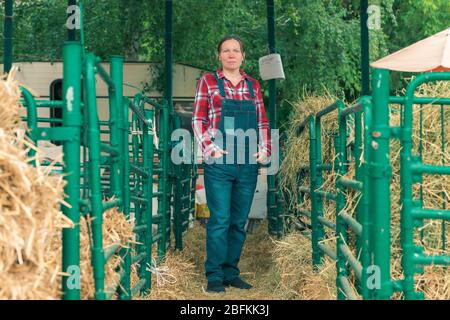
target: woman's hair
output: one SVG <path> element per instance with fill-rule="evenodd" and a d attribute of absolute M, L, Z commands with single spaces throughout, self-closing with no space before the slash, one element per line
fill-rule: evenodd
<path fill-rule="evenodd" d="M 239 36 L 233 35 L 229 35 L 227 36 L 226 36 L 220 40 L 217 50 L 219 55 L 221 51 L 221 47 L 224 42 L 228 40 L 233 40 L 231 39 L 238 41 L 240 45 L 240 48 L 243 54 L 245 52 L 244 45 L 242 40 Z"/>

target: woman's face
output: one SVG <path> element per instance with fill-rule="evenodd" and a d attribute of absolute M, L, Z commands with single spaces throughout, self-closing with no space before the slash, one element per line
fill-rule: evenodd
<path fill-rule="evenodd" d="M 240 45 L 238 41 L 233 39 L 231 39 L 222 43 L 221 50 L 219 55 L 219 59 L 221 62 L 224 70 L 239 70 L 245 57 L 245 53 L 242 52 Z"/>

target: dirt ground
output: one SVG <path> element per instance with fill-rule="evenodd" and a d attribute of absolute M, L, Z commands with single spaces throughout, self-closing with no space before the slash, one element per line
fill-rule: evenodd
<path fill-rule="evenodd" d="M 227 288 L 225 293 L 206 293 L 206 279 L 204 275 L 205 247 L 206 229 L 199 222 L 195 222 L 193 228 L 189 229 L 184 239 L 184 249 L 180 252 L 168 251 L 166 261 L 162 265 L 167 267 L 166 283 L 158 287 L 156 276 L 153 275 L 152 293 L 144 299 L 182 299 L 205 300 L 222 300 L 259 299 L 263 300 L 280 298 L 276 295 L 278 282 L 274 273 L 272 266 L 273 261 L 271 251 L 274 246 L 274 239 L 267 234 L 267 223 L 260 224 L 253 232 L 248 234 L 239 265 L 241 272 L 241 277 L 252 284 L 253 288 L 249 290 L 242 290 L 234 288 Z"/>

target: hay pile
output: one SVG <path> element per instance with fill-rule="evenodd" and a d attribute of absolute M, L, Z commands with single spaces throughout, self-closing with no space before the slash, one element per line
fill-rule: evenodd
<path fill-rule="evenodd" d="M 60 211 L 60 205 L 63 200 L 63 193 L 64 181 L 61 176 L 50 176 L 47 169 L 40 167 L 35 168 L 28 164 L 30 160 L 27 155 L 30 148 L 35 148 L 24 135 L 25 129 L 20 123 L 19 112 L 19 105 L 20 93 L 17 83 L 13 80 L 14 72 L 10 72 L 8 78 L 0 81 L 0 259 L 0 299 L 58 299 L 61 275 L 60 260 L 52 246 L 53 240 L 60 235 L 63 227 L 67 227 L 71 224 Z"/>
<path fill-rule="evenodd" d="M 292 195 L 288 204 L 291 213 L 300 208 L 310 211 L 311 205 L 307 194 L 297 204 L 297 187 L 301 185 L 309 185 L 308 175 L 296 177 L 300 167 L 309 164 L 309 134 L 305 133 L 298 137 L 294 133 L 299 124 L 307 117 L 310 112 L 314 113 L 333 102 L 336 98 L 310 96 L 305 98 L 294 107 L 293 116 L 288 125 L 288 140 L 284 151 L 285 159 L 281 166 L 282 182 L 281 186 L 287 194 Z M 428 164 L 441 165 L 449 165 L 450 161 L 450 107 L 444 107 L 444 113 L 442 117 L 440 107 L 428 105 L 422 107 L 422 118 L 423 132 L 421 137 L 419 130 L 420 112 L 419 106 L 414 106 L 414 128 L 413 137 L 414 153 L 419 154 L 419 148 L 423 149 L 423 161 Z M 402 279 L 400 237 L 400 177 L 399 173 L 400 165 L 400 144 L 398 140 L 391 140 L 391 162 L 393 173 L 391 188 L 391 203 L 392 221 L 391 225 L 392 245 L 392 279 Z M 424 292 L 426 299 L 450 299 L 450 274 L 448 268 L 436 266 L 427 266 L 423 275 L 416 275 L 416 290 Z M 421 186 L 425 208 L 450 208 L 450 177 L 425 175 L 422 184 L 415 184 L 414 189 L 415 197 L 419 198 Z M 430 221 L 426 220 L 423 227 L 415 231 L 415 244 L 425 246 L 425 254 L 447 254 L 450 247 L 450 227 L 447 222 L 446 231 L 446 252 L 442 250 L 443 241 L 442 236 L 443 230 L 441 221 Z M 450 97 L 450 88 L 447 82 L 439 82 L 432 85 L 423 85 L 418 91 L 417 96 L 440 97 Z M 323 147 L 330 146 L 328 150 L 324 150 L 324 162 L 331 162 L 334 158 L 331 138 L 325 134 L 322 138 Z M 360 195 L 354 192 L 350 196 L 345 209 L 350 215 L 354 214 Z M 287 274 L 297 272 L 302 274 L 304 266 L 300 263 L 290 264 L 288 258 L 281 269 L 288 270 Z M 335 221 L 335 205 L 325 201 L 324 215 L 328 220 Z M 337 176 L 329 173 L 325 178 L 325 183 L 320 189 L 332 191 Z M 393 111 L 390 118 L 390 126 L 400 126 L 400 113 Z M 351 165 L 346 175 L 349 179 L 354 177 L 355 166 Z M 323 287 L 334 286 L 335 279 L 331 276 Z M 324 117 L 323 126 L 325 131 L 328 126 L 334 131 L 333 123 L 327 124 Z M 354 137 L 354 132 L 349 132 L 348 144 Z M 395 294 L 393 299 L 402 299 L 402 294 Z M 328 233 L 328 239 L 333 244 L 333 237 Z M 297 258 L 298 261 L 312 263 L 305 259 Z M 391 109 L 400 109 L 400 106 L 392 105 Z M 337 124 L 337 116 L 330 120 Z M 295 283 L 295 279 L 289 279 L 288 283 Z M 442 141 L 442 130 L 446 138 Z M 305 240 L 307 248 L 309 240 Z M 323 268 L 328 269 L 326 263 Z M 283 258 L 283 253 L 278 256 Z M 284 244 L 287 248 L 290 244 Z M 349 241 L 354 242 L 351 237 Z M 294 235 L 291 240 L 295 239 Z"/>
<path fill-rule="evenodd" d="M 283 299 L 276 293 L 279 283 L 279 277 L 271 254 L 274 247 L 273 240 L 268 236 L 266 223 L 260 224 L 254 233 L 248 234 L 239 265 L 242 277 L 254 285 L 253 289 L 248 291 L 228 287 L 225 294 L 206 293 L 206 279 L 204 273 L 206 235 L 205 228 L 200 223 L 195 222 L 193 228 L 189 229 L 184 239 L 184 248 L 182 252 L 168 251 L 165 260 L 157 267 L 165 268 L 167 279 L 171 280 L 158 287 L 155 273 L 152 277 L 152 292 L 143 299 L 154 300 L 181 299 L 204 300 L 253 300 Z"/>
<path fill-rule="evenodd" d="M 312 272 L 310 243 L 303 237 L 297 234 L 288 235 L 278 240 L 272 239 L 267 232 L 267 221 L 260 224 L 254 233 L 248 234 L 239 265 L 242 277 L 254 285 L 253 289 L 248 291 L 231 288 L 227 288 L 224 294 L 205 293 L 206 280 L 204 274 L 205 250 L 205 228 L 198 223 L 187 233 L 185 240 L 185 248 L 182 252 L 169 251 L 165 259 L 159 267 L 166 268 L 166 275 L 172 275 L 174 282 L 167 282 L 161 286 L 157 285 L 155 273 L 153 277 L 152 292 L 143 299 L 159 300 L 176 299 L 226 300 L 257 299 L 262 300 L 275 299 L 279 300 L 294 299 L 334 299 L 335 295 L 334 278 L 335 274 L 334 263 L 327 259 L 323 267 L 316 273 Z"/>
<path fill-rule="evenodd" d="M 280 168 L 280 188 L 284 193 L 289 195 L 289 199 L 288 208 L 296 204 L 299 195 L 298 190 L 298 185 L 309 185 L 309 175 L 299 177 L 303 183 L 299 184 L 297 173 L 299 172 L 301 167 L 309 165 L 309 126 L 299 135 L 297 135 L 297 129 L 302 122 L 311 114 L 315 114 L 323 108 L 332 104 L 337 100 L 337 97 L 327 94 L 323 96 L 305 95 L 301 101 L 293 105 L 293 110 L 285 128 L 287 139 L 286 143 L 283 147 L 282 151 L 284 158 Z M 338 127 L 336 121 L 338 112 L 334 112 L 322 118 L 322 126 L 324 134 L 322 142 L 323 158 L 323 163 L 334 163 L 335 153 L 331 143 L 333 134 L 337 132 Z M 332 183 L 326 174 L 324 189 Z M 310 203 L 307 201 L 304 209 L 310 209 Z"/>
<path fill-rule="evenodd" d="M 281 275 L 289 275 L 281 278 L 280 285 L 286 288 L 280 291 L 282 296 L 284 291 L 288 298 L 301 299 L 335 299 L 335 281 L 331 274 L 335 273 L 334 262 L 326 258 L 318 273 L 312 273 L 311 248 L 310 240 L 294 233 L 276 244 L 274 255 Z M 298 136 L 296 132 L 298 127 L 311 113 L 315 114 L 324 108 L 336 102 L 338 98 L 329 94 L 322 96 L 306 95 L 297 103 L 293 105 L 293 109 L 287 127 L 287 142 L 283 151 L 285 157 L 280 168 L 280 174 L 281 178 L 280 187 L 288 197 L 287 206 L 291 215 L 301 209 L 311 212 L 311 202 L 308 193 L 300 196 L 298 190 L 299 186 L 310 186 L 309 171 L 300 171 L 301 167 L 309 165 L 309 127 Z M 332 112 L 321 119 L 322 131 L 322 163 L 334 165 L 336 154 L 334 147 L 334 137 L 338 132 L 337 110 Z M 323 171 L 323 184 L 316 189 L 336 193 L 335 183 L 338 176 L 334 171 L 329 172 Z M 328 220 L 334 222 L 336 218 L 336 212 L 335 203 L 331 201 L 324 201 L 323 210 L 323 216 Z M 336 234 L 325 226 L 325 239 L 321 242 L 334 249 L 336 242 Z M 357 194 L 353 192 L 347 204 L 347 211 L 352 214 L 357 202 Z M 310 225 L 311 221 L 303 216 L 301 220 Z M 314 288 L 320 288 L 316 292 Z"/>
<path fill-rule="evenodd" d="M 134 237 L 133 224 L 126 220 L 125 215 L 117 210 L 115 207 L 105 212 L 103 216 L 103 246 L 105 250 L 112 246 L 117 244 L 124 248 L 131 249 L 131 245 Z M 91 240 L 89 237 L 90 231 L 90 224 L 91 220 L 82 217 L 80 221 L 80 262 L 81 284 L 81 299 L 92 299 L 95 293 L 95 289 L 93 279 L 93 270 L 91 264 Z M 108 295 L 108 289 L 115 287 L 120 281 L 119 274 L 117 271 L 121 264 L 122 260 L 119 255 L 113 255 L 105 265 L 105 291 Z"/>
<path fill-rule="evenodd" d="M 7 79 L 0 80 L 0 285 L 0 300 L 16 299 L 27 300 L 61 299 L 62 257 L 62 240 L 61 234 L 63 228 L 73 227 L 73 223 L 62 214 L 61 207 L 64 203 L 64 181 L 62 175 L 51 173 L 56 163 L 46 167 L 39 165 L 46 158 L 37 147 L 33 145 L 25 135 L 27 128 L 20 120 L 20 90 L 17 82 L 13 80 L 15 72 L 11 71 Z M 133 236 L 132 224 L 126 221 L 125 217 L 114 208 L 104 213 L 103 233 L 104 237 L 104 248 L 117 243 L 124 247 L 128 247 Z M 82 218 L 80 239 L 82 299 L 93 298 L 94 288 L 90 258 L 90 242 L 86 218 Z M 114 256 L 106 266 L 106 284 L 110 286 L 119 280 L 115 270 L 120 263 L 120 257 Z M 36 150 L 36 154 L 34 159 L 27 157 L 30 149 Z M 38 165 L 34 167 L 29 163 L 36 159 Z"/>
<path fill-rule="evenodd" d="M 309 239 L 297 233 L 293 233 L 286 236 L 282 239 L 276 242 L 273 251 L 274 267 L 278 275 L 279 283 L 277 290 L 277 294 L 280 298 L 285 299 L 318 300 L 331 300 L 336 299 L 336 288 L 334 284 L 336 275 L 335 264 L 331 259 L 326 258 L 322 266 L 314 273 L 312 269 L 312 260 L 311 243 Z"/>

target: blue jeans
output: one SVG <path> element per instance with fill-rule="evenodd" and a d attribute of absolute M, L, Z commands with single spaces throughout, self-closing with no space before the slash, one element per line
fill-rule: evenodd
<path fill-rule="evenodd" d="M 238 266 L 242 250 L 246 237 L 245 227 L 251 207 L 257 183 L 258 168 L 258 164 L 206 164 L 204 173 L 207 204 L 210 211 L 210 217 L 206 228 L 207 232 L 206 239 L 206 251 L 207 255 L 205 265 L 205 270 L 206 276 L 209 282 L 221 281 L 230 281 L 238 277 L 240 273 Z"/>

